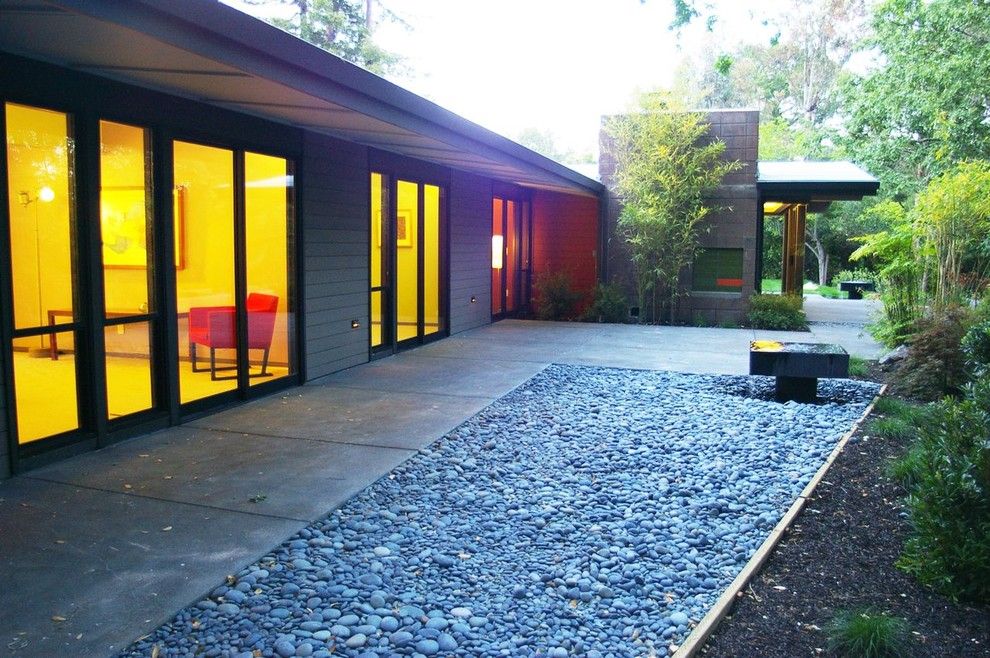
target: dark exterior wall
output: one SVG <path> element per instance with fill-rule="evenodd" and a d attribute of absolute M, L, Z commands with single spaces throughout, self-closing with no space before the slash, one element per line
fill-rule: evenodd
<path fill-rule="evenodd" d="M 598 279 L 599 200 L 593 197 L 577 196 L 537 190 L 532 195 L 533 228 L 532 265 L 534 283 L 541 274 L 552 272 L 565 272 L 570 275 L 573 289 L 583 292 L 587 302 Z"/>
<path fill-rule="evenodd" d="M 450 334 L 455 333 L 491 323 L 491 254 L 492 182 L 488 179 L 465 173 L 454 171 L 451 176 L 449 195 L 450 275 Z M 471 303 L 472 295 L 476 301 Z"/>
<path fill-rule="evenodd" d="M 6 393 L 6 364 L 4 360 L 4 350 L 0 350 L 0 480 L 10 476 L 9 435 L 7 424 Z"/>
<path fill-rule="evenodd" d="M 703 248 L 743 248 L 743 287 L 741 293 L 712 293 L 691 292 L 691 267 L 685 268 L 680 281 L 682 290 L 690 293 L 680 301 L 679 319 L 684 322 L 699 320 L 710 323 L 741 321 L 746 311 L 749 298 L 755 291 L 756 264 L 760 256 L 757 250 L 758 208 L 756 184 L 758 149 L 759 112 L 754 110 L 722 110 L 709 112 L 706 117 L 711 126 L 709 133 L 711 139 L 720 139 L 726 144 L 723 160 L 741 162 L 741 169 L 726 176 L 722 184 L 707 201 L 710 206 L 720 208 L 712 213 L 701 228 L 699 242 Z M 616 234 L 616 227 L 622 204 L 615 192 L 614 176 L 616 165 L 607 136 L 603 132 L 601 138 L 600 175 L 608 190 L 606 249 L 607 279 L 626 285 L 631 301 L 635 299 L 634 276 L 627 248 Z"/>
<path fill-rule="evenodd" d="M 303 272 L 304 326 L 306 379 L 311 380 L 367 361 L 369 340 L 368 297 L 369 282 L 370 188 L 367 148 L 307 132 L 304 143 L 301 219 L 304 249 L 302 264 Z M 359 329 L 352 329 L 351 320 L 358 320 Z"/>

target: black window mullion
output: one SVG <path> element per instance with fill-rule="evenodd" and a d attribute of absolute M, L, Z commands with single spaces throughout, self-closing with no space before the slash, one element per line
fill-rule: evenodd
<path fill-rule="evenodd" d="M 248 326 L 246 304 L 247 295 L 246 210 L 245 159 L 244 151 L 236 150 L 234 154 L 234 251 L 235 289 L 236 351 L 237 377 L 238 386 L 242 395 L 247 391 L 249 384 Z"/>
<path fill-rule="evenodd" d="M 417 218 L 417 233 L 416 237 L 417 247 L 417 319 L 418 341 L 422 342 L 425 335 L 425 238 L 425 185 L 417 182 L 417 203 L 418 207 Z"/>
<path fill-rule="evenodd" d="M 174 253 L 175 238 L 172 223 L 174 208 L 173 191 L 174 187 L 173 136 L 160 129 L 153 132 L 152 151 L 155 207 L 160 210 L 153 217 L 156 240 L 153 245 L 154 261 L 157 266 L 157 285 L 152 292 L 155 297 L 153 308 L 162 309 L 158 316 L 168 318 L 167 322 L 160 322 L 154 327 L 152 348 L 157 356 L 152 362 L 153 374 L 153 398 L 156 402 L 163 401 L 169 411 L 171 424 L 177 424 L 180 419 L 178 323 Z"/>
<path fill-rule="evenodd" d="M 2 355 L 3 381 L 6 382 L 4 403 L 6 418 L 9 464 L 11 473 L 18 471 L 17 429 L 16 424 L 14 380 L 12 348 L 14 322 L 13 315 L 12 263 L 10 253 L 10 231 L 7 164 L 6 109 L 4 104 L 0 102 L 0 136 L 4 136 L 0 143 L 0 273 L 4 274 L 0 278 L 0 335 Z"/>
<path fill-rule="evenodd" d="M 98 117 L 88 114 L 80 114 L 76 129 L 76 206 L 74 226 L 77 282 L 75 303 L 79 308 L 75 318 L 79 328 L 76 333 L 77 396 L 81 426 L 96 431 L 98 446 L 106 434 L 107 412 L 104 331 L 104 287 L 101 252 L 100 191 L 100 146 Z"/>

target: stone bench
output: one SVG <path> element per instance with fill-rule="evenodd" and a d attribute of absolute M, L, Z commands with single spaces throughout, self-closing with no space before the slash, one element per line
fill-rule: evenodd
<path fill-rule="evenodd" d="M 849 355 L 840 345 L 817 343 L 784 342 L 768 340 L 751 341 L 749 374 L 772 376 L 776 378 L 776 400 L 781 401 L 814 402 L 817 398 L 817 378 L 848 378 Z"/>
<path fill-rule="evenodd" d="M 842 281 L 839 285 L 840 290 L 848 293 L 848 299 L 853 300 L 858 300 L 863 298 L 862 293 L 865 291 L 871 292 L 875 291 L 875 286 L 874 282 L 868 281 Z"/>

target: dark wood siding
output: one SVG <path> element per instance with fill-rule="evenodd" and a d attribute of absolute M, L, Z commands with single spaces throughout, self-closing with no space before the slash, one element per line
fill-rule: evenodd
<path fill-rule="evenodd" d="M 492 189 L 490 180 L 469 174 L 454 171 L 451 178 L 449 211 L 450 233 L 450 330 L 451 334 L 491 323 L 491 233 Z M 471 304 L 472 295 L 477 300 Z"/>
<path fill-rule="evenodd" d="M 368 361 L 369 216 L 370 190 L 367 148 L 307 132 L 304 141 L 302 196 L 302 213 L 305 322 L 305 341 L 306 377 L 310 380 Z M 361 326 L 355 330 L 350 324 L 356 319 Z"/>

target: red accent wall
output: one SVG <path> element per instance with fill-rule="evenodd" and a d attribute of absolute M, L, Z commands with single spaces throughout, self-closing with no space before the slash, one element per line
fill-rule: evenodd
<path fill-rule="evenodd" d="M 533 226 L 532 263 L 534 283 L 541 273 L 567 272 L 575 289 L 586 293 L 587 302 L 597 282 L 599 219 L 599 202 L 596 198 L 542 191 L 535 191 L 532 197 Z"/>

